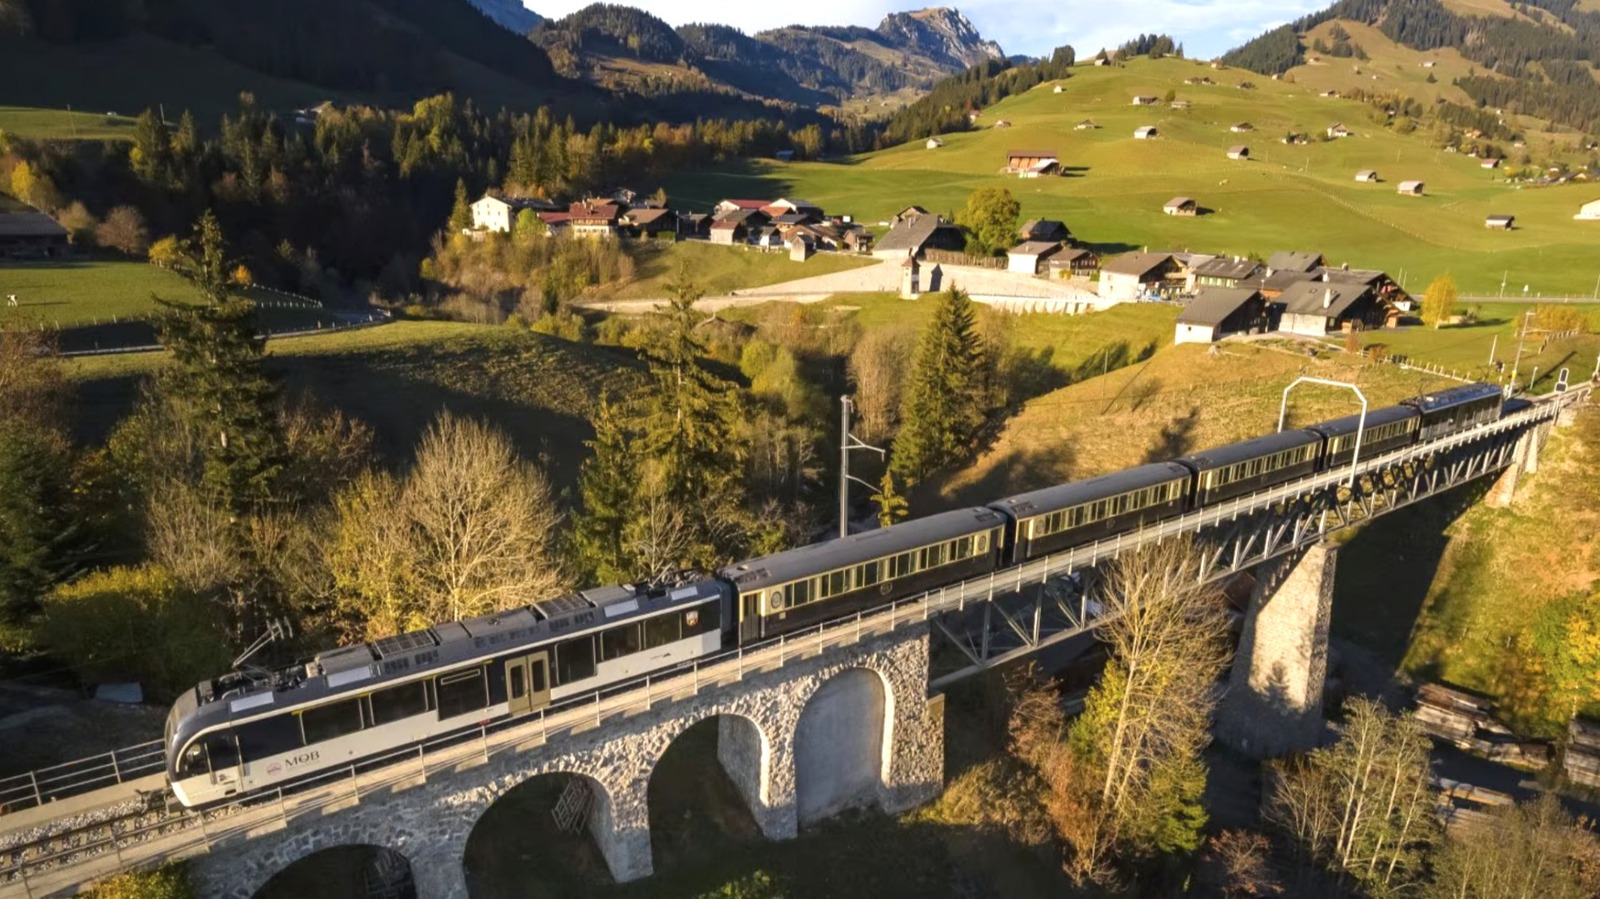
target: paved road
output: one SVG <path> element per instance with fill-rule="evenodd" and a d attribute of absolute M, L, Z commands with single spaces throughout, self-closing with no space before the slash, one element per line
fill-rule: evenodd
<path fill-rule="evenodd" d="M 703 298 L 696 306 L 707 311 L 778 301 L 813 303 L 841 294 L 864 293 L 899 293 L 903 268 L 898 260 L 889 260 L 871 266 L 738 291 L 726 295 Z M 1024 300 L 1094 302 L 1098 297 L 1080 284 L 1063 281 L 1054 281 L 992 269 L 959 266 L 925 266 L 923 270 L 924 289 L 943 290 L 955 285 L 976 296 L 1010 297 Z M 580 304 L 586 308 L 611 312 L 644 312 L 666 303 L 666 298 L 650 299 L 599 301 Z"/>

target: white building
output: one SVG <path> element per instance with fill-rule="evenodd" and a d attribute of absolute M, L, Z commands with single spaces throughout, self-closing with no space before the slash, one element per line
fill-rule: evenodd
<path fill-rule="evenodd" d="M 1580 211 L 1574 218 L 1578 220 L 1593 221 L 1600 221 L 1600 198 L 1585 204 L 1581 207 Z"/>

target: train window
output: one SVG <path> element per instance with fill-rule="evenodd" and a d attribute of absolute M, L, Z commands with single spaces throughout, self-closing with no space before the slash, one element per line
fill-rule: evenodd
<path fill-rule="evenodd" d="M 714 603 L 686 610 L 682 614 L 682 630 L 685 637 L 714 632 L 720 629 L 720 606 Z"/>
<path fill-rule="evenodd" d="M 428 709 L 427 694 L 422 681 L 375 691 L 370 697 L 373 725 L 383 725 L 409 717 L 425 713 Z"/>
<path fill-rule="evenodd" d="M 654 649 L 678 641 L 682 635 L 679 615 L 667 614 L 643 621 L 645 649 Z M 746 617 L 755 616 L 755 605 L 759 594 L 746 594 L 744 598 Z"/>
<path fill-rule="evenodd" d="M 446 719 L 486 708 L 488 704 L 486 679 L 482 667 L 470 670 L 441 676 L 436 681 L 439 719 Z"/>
<path fill-rule="evenodd" d="M 565 684 L 591 677 L 595 674 L 595 654 L 593 636 L 586 635 L 557 643 L 555 668 L 558 684 Z"/>
<path fill-rule="evenodd" d="M 178 777 L 183 778 L 201 775 L 207 773 L 209 769 L 204 742 L 197 740 L 190 744 L 181 757 L 178 766 Z"/>
<path fill-rule="evenodd" d="M 827 595 L 832 596 L 840 595 L 849 591 L 849 570 L 841 570 L 824 576 L 827 583 Z"/>
<path fill-rule="evenodd" d="M 955 559 L 965 559 L 970 558 L 973 554 L 973 538 L 968 537 L 958 539 L 955 543 L 955 549 L 953 555 Z"/>
<path fill-rule="evenodd" d="M 796 606 L 802 605 L 811 601 L 812 597 L 812 583 L 810 579 L 797 582 L 791 586 L 789 599 L 791 605 Z"/>
<path fill-rule="evenodd" d="M 638 652 L 642 644 L 640 624 L 635 622 L 608 629 L 600 635 L 601 661 L 609 661 Z"/>
<path fill-rule="evenodd" d="M 531 660 L 529 667 L 532 690 L 535 694 L 544 693 L 548 689 L 546 665 L 546 660 L 542 657 Z"/>
<path fill-rule="evenodd" d="M 358 700 L 352 699 L 302 710 L 298 715 L 300 719 L 303 739 L 306 745 L 332 740 L 357 732 L 362 729 L 362 716 Z"/>
<path fill-rule="evenodd" d="M 857 584 L 861 587 L 869 587 L 879 583 L 882 563 L 878 561 L 872 561 L 858 567 L 856 575 Z"/>

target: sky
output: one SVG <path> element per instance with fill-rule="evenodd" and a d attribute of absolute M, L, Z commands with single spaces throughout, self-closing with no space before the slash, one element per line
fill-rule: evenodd
<path fill-rule="evenodd" d="M 1082 58 L 1104 47 L 1113 48 L 1140 32 L 1169 33 L 1183 43 L 1189 57 L 1212 58 L 1265 30 L 1327 6 L 1330 0 L 1048 0 L 1042 3 L 1021 3 L 1011 0 L 945 0 L 960 9 L 986 39 L 997 41 L 1007 54 L 1045 55 L 1056 46 L 1072 44 Z M 919 8 L 918 0 L 812 0 L 803 4 L 734 2 L 730 0 L 611 0 L 644 9 L 675 26 L 693 21 L 732 25 L 748 32 L 791 24 L 876 26 L 886 13 Z M 524 0 L 532 10 L 547 17 L 560 17 L 589 4 L 593 0 Z"/>

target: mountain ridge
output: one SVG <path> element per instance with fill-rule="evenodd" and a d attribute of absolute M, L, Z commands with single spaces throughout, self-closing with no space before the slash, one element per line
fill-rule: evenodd
<path fill-rule="evenodd" d="M 544 17 L 523 5 L 519 0 L 468 0 L 469 3 L 497 24 L 519 35 L 525 36 L 544 21 Z"/>

